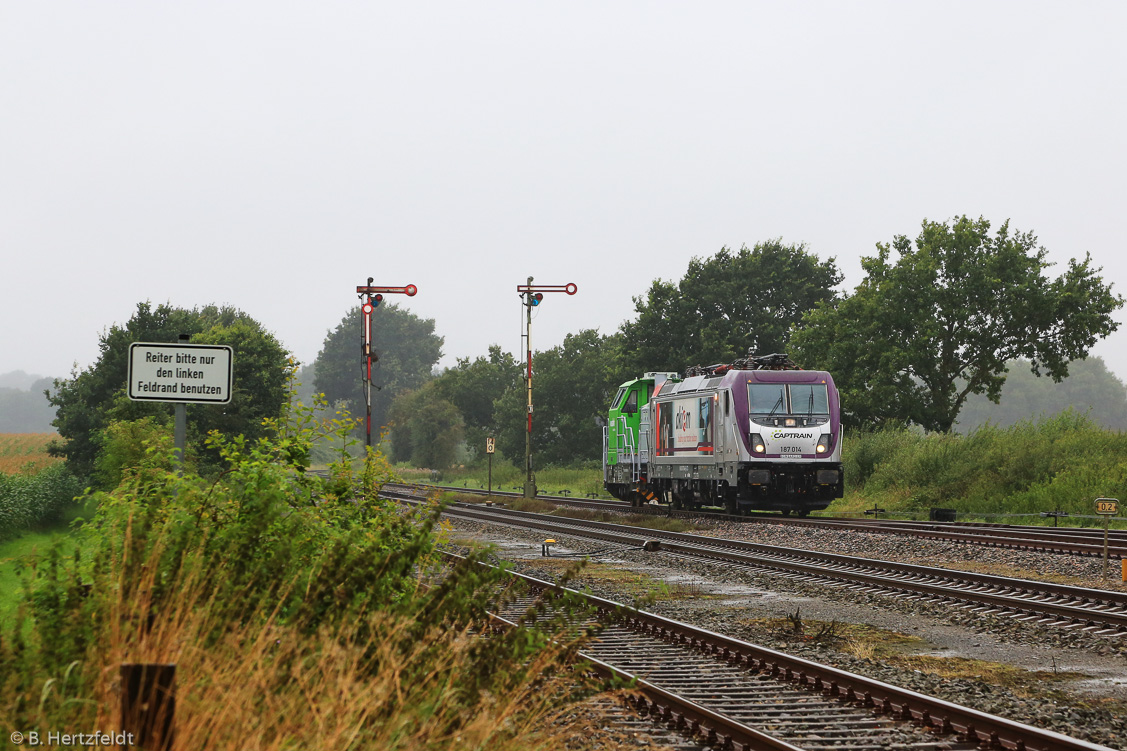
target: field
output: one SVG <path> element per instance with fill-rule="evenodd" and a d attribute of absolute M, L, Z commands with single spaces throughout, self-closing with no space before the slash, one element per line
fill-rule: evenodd
<path fill-rule="evenodd" d="M 47 444 L 58 437 L 56 433 L 0 433 L 0 473 L 33 475 L 47 466 L 63 461 L 59 458 L 47 455 Z"/>

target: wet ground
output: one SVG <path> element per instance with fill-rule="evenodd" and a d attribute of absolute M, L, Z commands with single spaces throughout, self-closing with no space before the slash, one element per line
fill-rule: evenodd
<path fill-rule="evenodd" d="M 458 522 L 459 535 L 495 545 L 500 557 L 521 562 L 521 572 L 555 579 L 567 560 L 587 555 L 597 569 L 608 568 L 636 574 L 644 581 L 664 583 L 670 594 L 647 608 L 664 615 L 698 623 L 720 632 L 756 642 L 754 630 L 746 624 L 761 618 L 782 619 L 797 613 L 806 621 L 860 624 L 921 639 L 911 643 L 911 653 L 947 657 L 959 657 L 1014 666 L 1031 671 L 1078 673 L 1081 677 L 1057 686 L 1080 697 L 1127 702 L 1127 661 L 1113 643 L 1094 642 L 1091 650 L 1045 643 L 1044 637 L 1025 642 L 1011 633 L 991 634 L 988 629 L 967 627 L 974 615 L 955 609 L 938 617 L 922 612 L 853 601 L 842 588 L 811 585 L 795 588 L 794 583 L 741 572 L 663 555 L 607 550 L 606 545 L 562 538 L 550 548 L 550 561 L 542 557 L 542 537 L 526 531 Z M 626 600 L 643 593 L 595 570 L 592 578 L 583 581 L 600 595 Z"/>

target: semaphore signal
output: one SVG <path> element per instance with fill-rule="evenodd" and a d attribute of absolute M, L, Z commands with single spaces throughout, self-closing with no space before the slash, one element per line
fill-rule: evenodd
<path fill-rule="evenodd" d="M 379 360 L 372 347 L 372 315 L 376 307 L 382 302 L 384 294 L 404 294 L 410 298 L 418 292 L 416 285 L 410 284 L 398 287 L 384 286 L 373 286 L 374 277 L 368 277 L 366 285 L 356 286 L 356 292 L 363 302 L 361 306 L 362 326 L 362 369 L 366 408 L 366 446 L 371 447 L 371 375 L 372 363 Z"/>
<path fill-rule="evenodd" d="M 531 440 L 533 407 L 532 396 L 532 353 L 530 339 L 532 308 L 540 305 L 544 298 L 544 293 L 555 292 L 563 292 L 570 296 L 577 292 L 577 285 L 573 283 L 562 285 L 532 285 L 533 277 L 529 276 L 526 285 L 518 285 L 517 290 L 522 299 L 522 303 L 526 308 L 526 330 L 524 337 L 526 342 L 527 364 L 526 380 L 527 400 L 526 463 L 526 481 L 524 491 L 524 498 L 532 498 L 536 496 L 536 488 L 534 474 L 532 468 L 532 455 Z"/>

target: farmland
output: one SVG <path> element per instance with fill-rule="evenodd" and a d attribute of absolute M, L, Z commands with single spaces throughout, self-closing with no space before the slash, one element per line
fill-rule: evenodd
<path fill-rule="evenodd" d="M 0 472 L 10 475 L 33 475 L 39 470 L 63 459 L 47 456 L 47 444 L 60 437 L 54 433 L 0 433 Z"/>
<path fill-rule="evenodd" d="M 13 474 L 34 474 L 52 464 L 63 461 L 59 458 L 47 455 L 47 444 L 59 437 L 54 433 L 0 433 L 0 473 Z"/>

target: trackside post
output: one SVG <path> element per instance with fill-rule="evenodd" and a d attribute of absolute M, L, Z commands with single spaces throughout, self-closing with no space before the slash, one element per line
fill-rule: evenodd
<path fill-rule="evenodd" d="M 1103 516 L 1104 526 L 1104 552 L 1103 556 L 1104 560 L 1102 570 L 1102 579 L 1106 581 L 1108 573 L 1109 545 L 1108 541 L 1110 516 L 1118 514 L 1118 499 L 1110 498 L 1097 498 L 1095 502 L 1095 508 L 1097 515 Z"/>

